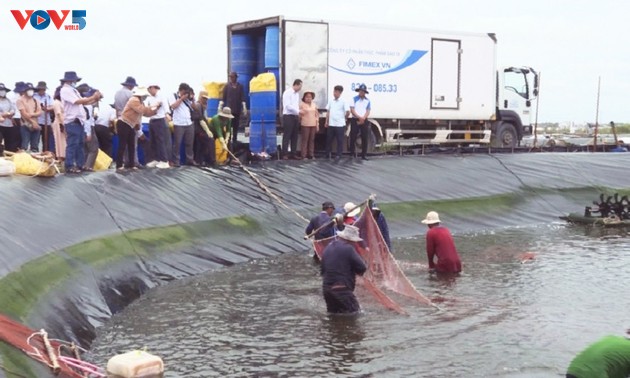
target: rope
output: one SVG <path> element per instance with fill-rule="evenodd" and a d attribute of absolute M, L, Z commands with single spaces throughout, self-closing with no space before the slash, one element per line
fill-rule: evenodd
<path fill-rule="evenodd" d="M 310 221 L 298 212 L 292 208 L 287 205 L 284 201 L 269 189 L 260 179 L 255 176 L 255 174 L 242 164 L 242 162 L 228 149 L 226 149 L 231 158 L 235 160 L 240 168 L 246 172 L 263 191 L 267 194 L 273 199 L 277 201 L 281 206 L 289 210 L 295 214 L 299 218 L 304 221 L 308 223 Z"/>

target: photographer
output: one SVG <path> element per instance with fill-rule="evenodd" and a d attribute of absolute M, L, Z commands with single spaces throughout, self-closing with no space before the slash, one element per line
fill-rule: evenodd
<path fill-rule="evenodd" d="M 193 121 L 192 117 L 196 106 L 194 102 L 194 94 L 192 89 L 187 83 L 181 83 L 179 87 L 178 93 L 173 94 L 169 100 L 169 104 L 172 110 L 172 115 L 174 127 L 174 141 L 172 149 L 171 164 L 177 167 L 180 161 L 179 154 L 182 141 L 184 141 L 185 151 L 185 164 L 195 166 L 199 165 L 194 159 L 193 151 L 194 135 Z"/>

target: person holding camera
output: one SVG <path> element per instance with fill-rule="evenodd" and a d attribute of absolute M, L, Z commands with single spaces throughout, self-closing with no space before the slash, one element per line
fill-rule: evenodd
<path fill-rule="evenodd" d="M 174 142 L 172 148 L 171 164 L 176 167 L 179 166 L 180 157 L 179 156 L 181 143 L 183 139 L 185 150 L 185 164 L 196 166 L 199 164 L 194 161 L 193 146 L 194 140 L 193 115 L 195 113 L 193 109 L 197 106 L 194 102 L 194 93 L 191 87 L 186 83 L 181 83 L 177 93 L 172 95 L 169 104 L 172 110 L 172 114 L 174 129 Z"/>

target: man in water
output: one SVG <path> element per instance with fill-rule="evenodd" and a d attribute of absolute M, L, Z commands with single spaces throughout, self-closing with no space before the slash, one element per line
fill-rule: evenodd
<path fill-rule="evenodd" d="M 335 208 L 332 202 L 327 201 L 322 204 L 322 211 L 316 216 L 311 219 L 305 231 L 306 235 L 310 235 L 313 231 L 318 230 L 314 236 L 315 240 L 319 240 L 334 236 L 335 231 L 333 219 L 332 214 Z M 320 229 L 323 225 L 329 225 L 327 226 Z"/>
<path fill-rule="evenodd" d="M 429 230 L 426 235 L 426 250 L 430 272 L 445 273 L 457 273 L 461 272 L 461 262 L 454 243 L 451 233 L 447 228 L 440 225 L 439 214 L 434 211 L 430 211 L 422 222 L 428 226 Z M 434 257 L 437 257 L 437 263 L 434 262 Z"/>
<path fill-rule="evenodd" d="M 630 376 L 630 329 L 626 331 L 625 337 L 610 335 L 604 337 L 589 346 L 577 355 L 570 364 L 565 378 L 624 378 Z"/>
<path fill-rule="evenodd" d="M 359 235 L 359 228 L 348 224 L 343 230 L 337 234 L 338 238 L 327 246 L 322 253 L 321 272 L 323 283 L 323 295 L 326 302 L 328 312 L 334 314 L 350 314 L 357 313 L 360 309 L 359 304 L 354 294 L 356 275 L 363 275 L 367 269 L 366 264 L 356 251 L 354 243 L 363 241 Z"/>

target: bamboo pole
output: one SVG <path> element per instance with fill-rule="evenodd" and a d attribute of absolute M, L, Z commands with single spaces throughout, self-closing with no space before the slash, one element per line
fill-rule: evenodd
<path fill-rule="evenodd" d="M 598 129 L 599 125 L 598 124 L 599 112 L 600 96 L 601 80 L 601 76 L 599 76 L 598 79 L 597 100 L 596 107 L 595 128 L 593 143 L 593 152 L 597 152 L 597 145 Z"/>

